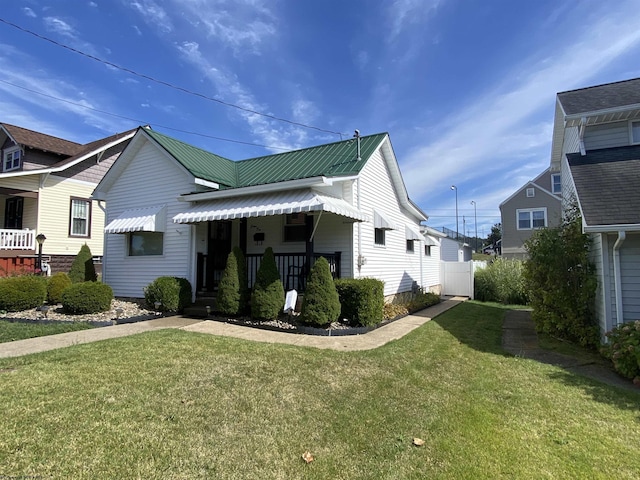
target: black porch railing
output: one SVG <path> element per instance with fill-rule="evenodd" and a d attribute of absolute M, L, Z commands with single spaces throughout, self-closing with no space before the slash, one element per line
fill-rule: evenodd
<path fill-rule="evenodd" d="M 276 264 L 284 287 L 286 291 L 294 289 L 301 293 L 305 291 L 307 277 L 311 268 L 317 259 L 324 257 L 328 262 L 333 278 L 340 278 L 341 263 L 341 252 L 327 253 L 312 253 L 311 258 L 311 264 L 307 265 L 307 253 L 274 253 Z M 197 283 L 196 287 L 198 292 L 212 292 L 216 290 L 222 274 L 222 270 L 215 270 L 212 275 L 207 276 L 207 255 L 199 253 L 197 260 Z M 246 260 L 248 284 L 251 289 L 254 285 L 263 254 L 246 254 Z"/>

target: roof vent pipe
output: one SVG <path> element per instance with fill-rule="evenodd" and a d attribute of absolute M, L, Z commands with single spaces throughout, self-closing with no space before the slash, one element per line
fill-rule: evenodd
<path fill-rule="evenodd" d="M 357 161 L 360 161 L 361 159 L 361 149 L 360 138 L 360 134 L 359 130 L 356 129 L 354 134 L 354 138 L 356 138 L 357 144 Z"/>

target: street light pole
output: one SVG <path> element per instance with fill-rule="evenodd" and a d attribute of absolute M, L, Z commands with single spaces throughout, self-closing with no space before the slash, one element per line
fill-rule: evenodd
<path fill-rule="evenodd" d="M 452 185 L 450 189 L 455 191 L 455 198 L 456 224 L 456 240 L 458 240 L 459 236 L 458 212 L 458 198 L 457 189 L 456 185 Z"/>
<path fill-rule="evenodd" d="M 475 234 L 475 238 L 474 243 L 475 251 L 477 254 L 477 239 L 478 241 L 477 232 L 477 209 L 476 202 L 472 200 L 471 203 L 474 207 L 474 216 Z"/>

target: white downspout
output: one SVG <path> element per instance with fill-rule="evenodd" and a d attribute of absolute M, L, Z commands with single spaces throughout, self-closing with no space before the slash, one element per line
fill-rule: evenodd
<path fill-rule="evenodd" d="M 613 247 L 613 257 L 614 279 L 615 304 L 616 306 L 616 325 L 619 325 L 623 323 L 623 310 L 622 287 L 620 256 L 620 249 L 626 238 L 626 231 L 618 231 L 618 237 Z"/>

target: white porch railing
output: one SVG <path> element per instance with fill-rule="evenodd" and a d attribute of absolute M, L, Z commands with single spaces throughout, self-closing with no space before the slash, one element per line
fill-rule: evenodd
<path fill-rule="evenodd" d="M 0 229 L 0 250 L 35 250 L 35 246 L 36 242 L 35 237 L 35 230 L 23 229 L 25 230 Z"/>

